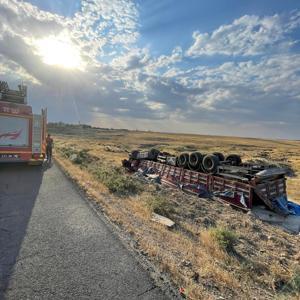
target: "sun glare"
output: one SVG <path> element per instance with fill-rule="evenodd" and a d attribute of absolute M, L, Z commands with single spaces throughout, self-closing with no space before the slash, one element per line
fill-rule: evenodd
<path fill-rule="evenodd" d="M 66 36 L 49 36 L 51 37 L 44 38 L 36 41 L 35 45 L 37 49 L 38 54 L 42 57 L 43 62 L 50 65 L 55 65 L 71 69 L 79 69 L 82 67 L 83 63 L 81 58 L 80 51 L 76 45 Z"/>

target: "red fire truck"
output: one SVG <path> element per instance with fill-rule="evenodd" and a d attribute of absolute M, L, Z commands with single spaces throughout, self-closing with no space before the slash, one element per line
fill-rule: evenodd
<path fill-rule="evenodd" d="M 41 164 L 45 158 L 46 146 L 45 142 L 46 136 L 47 113 L 46 109 L 42 109 L 41 114 L 33 114 L 31 106 L 27 105 L 27 88 L 23 85 L 19 85 L 17 90 L 11 90 L 6 82 L 0 81 L 0 163 L 5 162 L 27 162 L 31 164 Z"/>

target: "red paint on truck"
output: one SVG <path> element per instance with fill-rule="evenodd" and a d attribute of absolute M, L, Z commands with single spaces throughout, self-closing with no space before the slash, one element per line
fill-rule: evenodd
<path fill-rule="evenodd" d="M 45 146 L 47 120 L 46 109 L 42 109 L 41 114 L 33 114 L 31 106 L 26 104 L 25 97 L 24 95 L 24 103 L 15 103 L 13 97 L 14 93 L 18 93 L 20 91 L 14 91 L 6 89 L 6 90 L 0 92 L 0 163 L 5 162 L 19 162 L 42 163 L 45 157 L 46 144 Z M 5 98 L 6 93 L 10 96 Z"/>

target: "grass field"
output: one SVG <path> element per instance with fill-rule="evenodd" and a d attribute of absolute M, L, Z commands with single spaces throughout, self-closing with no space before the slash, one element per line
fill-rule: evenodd
<path fill-rule="evenodd" d="M 245 299 L 300 299 L 300 237 L 289 234 L 280 229 L 255 219 L 253 215 L 234 210 L 217 202 L 188 195 L 180 191 L 162 187 L 158 185 L 143 183 L 127 175 L 121 167 L 121 160 L 127 157 L 132 149 L 148 149 L 153 147 L 173 153 L 198 150 L 204 153 L 216 151 L 228 154 L 233 153 L 240 154 L 244 160 L 265 159 L 289 167 L 293 176 L 288 178 L 287 183 L 289 197 L 296 202 L 300 202 L 300 141 L 249 139 L 243 138 L 174 134 L 120 130 L 97 129 L 86 126 L 69 126 L 61 125 L 50 125 L 50 130 L 55 136 L 55 158 L 70 175 L 95 201 L 99 202 L 104 211 L 112 221 L 129 233 L 136 242 L 136 249 L 154 263 L 160 271 L 168 275 L 176 287 L 183 287 L 188 299 Z M 154 211 L 169 217 L 176 222 L 176 226 L 172 231 L 151 221 L 151 213 Z"/>

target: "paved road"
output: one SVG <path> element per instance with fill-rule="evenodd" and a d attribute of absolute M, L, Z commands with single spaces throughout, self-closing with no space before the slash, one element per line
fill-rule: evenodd
<path fill-rule="evenodd" d="M 148 274 L 122 244 L 118 238 L 78 193 L 58 168 L 54 166 L 44 172 L 38 167 L 32 167 L 19 165 L 0 166 L 0 299 L 132 299 L 167 299 L 159 289 L 155 287 Z"/>

